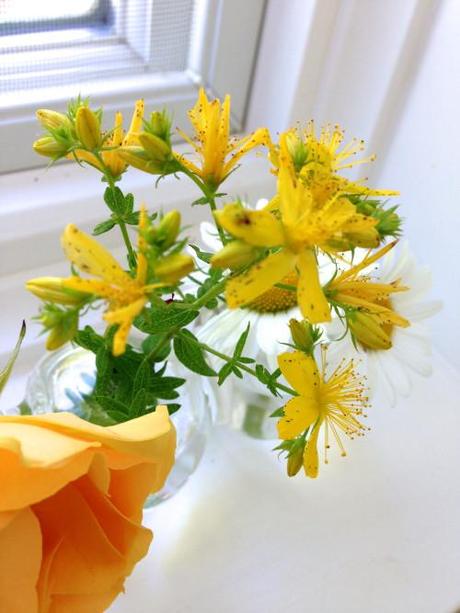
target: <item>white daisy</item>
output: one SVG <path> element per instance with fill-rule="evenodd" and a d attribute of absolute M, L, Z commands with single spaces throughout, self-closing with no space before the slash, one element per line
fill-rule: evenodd
<path fill-rule="evenodd" d="M 378 278 L 380 283 L 391 283 L 399 279 L 402 285 L 410 289 L 391 294 L 391 306 L 394 311 L 409 321 L 411 326 L 405 327 L 393 326 L 391 330 L 391 348 L 387 350 L 370 349 L 359 344 L 354 347 L 349 334 L 340 341 L 331 343 L 330 352 L 334 356 L 356 357 L 357 353 L 363 358 L 366 364 L 371 394 L 381 389 L 391 406 L 395 406 L 398 396 L 407 397 L 411 392 L 414 375 L 428 376 L 432 373 L 431 356 L 431 346 L 429 330 L 424 321 L 439 311 L 441 307 L 441 301 L 426 301 L 425 298 L 431 287 L 431 272 L 426 266 L 418 266 L 406 242 L 397 255 L 395 248 L 381 259 L 372 275 Z M 344 326 L 338 318 L 326 327 L 329 340 L 338 339 L 344 334 Z"/>

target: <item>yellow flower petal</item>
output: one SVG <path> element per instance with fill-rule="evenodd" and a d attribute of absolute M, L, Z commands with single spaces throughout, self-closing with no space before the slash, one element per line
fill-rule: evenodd
<path fill-rule="evenodd" d="M 243 208 L 239 203 L 227 204 L 222 210 L 215 212 L 215 216 L 219 224 L 233 236 L 242 239 L 249 244 L 256 246 L 273 247 L 285 244 L 285 238 L 282 224 L 273 214 L 265 210 L 252 210 Z"/>
<path fill-rule="evenodd" d="M 104 320 L 111 324 L 118 324 L 118 328 L 113 341 L 113 355 L 116 356 L 123 354 L 126 348 L 127 338 L 134 319 L 142 310 L 147 301 L 147 297 L 142 297 L 126 306 L 113 310 L 111 310 L 104 314 Z"/>
<path fill-rule="evenodd" d="M 62 238 L 62 245 L 67 258 L 77 267 L 81 270 L 88 273 L 101 278 L 108 282 L 112 282 L 122 285 L 132 282 L 132 280 L 115 259 L 104 247 L 85 233 L 81 231 L 73 224 L 69 224 L 65 229 Z"/>
<path fill-rule="evenodd" d="M 123 141 L 123 146 L 127 146 L 134 145 L 138 144 L 138 139 L 137 137 L 142 128 L 144 112 L 144 99 L 140 99 L 135 102 L 135 108 L 132 117 L 130 126 L 128 131 Z"/>
<path fill-rule="evenodd" d="M 311 478 L 317 478 L 319 471 L 319 459 L 317 447 L 318 436 L 320 428 L 320 424 L 318 424 L 313 431 L 307 442 L 304 453 L 304 470 L 306 475 Z"/>
<path fill-rule="evenodd" d="M 298 301 L 302 314 L 306 318 L 312 323 L 319 323 L 331 320 L 330 307 L 321 287 L 315 255 L 312 250 L 307 250 L 300 254 L 298 262 L 299 277 L 297 293 Z"/>
<path fill-rule="evenodd" d="M 275 284 L 279 282 L 294 269 L 296 257 L 291 251 L 285 249 L 271 255 L 254 265 L 248 270 L 229 280 L 226 285 L 226 297 L 228 308 L 235 308 L 247 304 L 269 289 Z"/>
<path fill-rule="evenodd" d="M 319 389 L 320 378 L 317 366 L 314 358 L 300 351 L 282 353 L 278 357 L 278 364 L 284 377 L 288 381 L 289 385 L 295 389 L 302 397 L 310 398 L 315 397 Z"/>
<path fill-rule="evenodd" d="M 292 439 L 301 434 L 318 418 L 318 409 L 316 401 L 313 397 L 308 398 L 304 396 L 291 398 L 284 407 L 284 416 L 278 422 L 277 427 L 279 438 L 284 439 Z"/>

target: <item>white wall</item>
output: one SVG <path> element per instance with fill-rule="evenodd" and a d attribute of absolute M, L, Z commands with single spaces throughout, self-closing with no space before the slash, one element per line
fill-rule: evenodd
<path fill-rule="evenodd" d="M 460 250 L 460 19 L 460 2 L 456 0 L 444 0 L 441 4 L 439 14 L 418 66 L 418 71 L 399 119 L 392 127 L 394 134 L 384 160 L 380 159 L 381 174 L 378 179 L 379 184 L 397 187 L 401 192 L 401 212 L 405 219 L 406 236 L 420 260 L 429 265 L 433 273 L 433 295 L 444 301 L 444 309 L 433 321 L 435 344 L 456 367 L 460 368 L 460 272 L 459 262 Z"/>

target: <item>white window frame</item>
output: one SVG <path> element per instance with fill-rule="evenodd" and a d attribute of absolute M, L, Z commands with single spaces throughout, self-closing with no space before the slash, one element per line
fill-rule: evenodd
<path fill-rule="evenodd" d="M 105 120 L 110 126 L 116 111 L 121 111 L 127 118 L 132 111 L 134 99 L 144 97 L 148 109 L 167 107 L 172 110 L 176 122 L 185 125 L 186 112 L 194 102 L 199 87 L 204 86 L 212 95 L 221 96 L 228 92 L 232 94 L 232 125 L 234 130 L 240 130 L 244 121 L 252 71 L 265 9 L 265 0 L 231 0 L 198 0 L 198 17 L 195 26 L 200 35 L 194 39 L 191 50 L 189 66 L 184 70 L 165 73 L 139 74 L 89 82 L 20 91 L 20 98 L 16 92 L 1 94 L 0 99 L 0 173 L 43 166 L 47 163 L 31 150 L 31 139 L 40 133 L 35 116 L 36 108 L 50 108 L 63 111 L 69 99 L 79 94 L 90 97 L 94 106 L 103 105 L 105 110 Z M 152 24 L 146 24 L 144 36 L 135 40 L 128 34 L 123 39 L 124 48 L 117 44 L 113 45 L 115 57 L 132 54 L 138 58 L 142 55 L 142 63 L 146 62 L 151 52 L 149 38 Z M 154 5 L 152 0 L 135 0 L 138 6 L 133 18 L 143 18 Z M 244 22 L 239 21 L 244 13 Z"/>

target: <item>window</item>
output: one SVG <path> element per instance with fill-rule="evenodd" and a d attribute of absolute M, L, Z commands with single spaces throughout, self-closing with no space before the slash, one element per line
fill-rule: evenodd
<path fill-rule="evenodd" d="M 31 151 L 30 146 L 37 133 L 34 111 L 41 106 L 62 110 L 67 100 L 78 95 L 90 95 L 95 105 L 103 103 L 107 111 L 108 123 L 117 109 L 129 115 L 134 98 L 144 96 L 148 107 L 168 106 L 173 109 L 176 120 L 182 122 L 187 108 L 193 103 L 198 87 L 203 84 L 213 95 L 232 94 L 234 129 L 241 128 L 244 118 L 251 74 L 266 1 L 224 0 L 82 0 L 77 3 L 70 0 L 45 0 L 32 4 L 26 0 L 0 0 L 0 50 L 2 54 L 0 65 L 0 171 L 5 172 L 44 165 Z"/>

